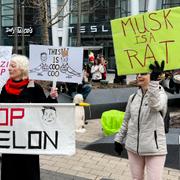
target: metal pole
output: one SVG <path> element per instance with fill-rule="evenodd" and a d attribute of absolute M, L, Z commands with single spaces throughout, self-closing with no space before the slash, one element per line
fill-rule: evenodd
<path fill-rule="evenodd" d="M 25 55 L 25 51 L 24 40 L 24 27 L 25 29 L 24 22 L 24 0 L 23 0 L 21 4 L 22 6 L 22 45 L 21 43 L 22 49 L 22 54 Z"/>
<path fill-rule="evenodd" d="M 81 0 L 79 0 L 77 1 L 78 5 L 77 8 L 78 6 L 77 20 L 77 46 L 81 46 L 81 35 L 80 31 L 81 21 Z"/>
<path fill-rule="evenodd" d="M 17 25 L 17 0 L 14 0 L 14 53 L 16 53 L 17 55 L 18 51 L 18 40 Z"/>

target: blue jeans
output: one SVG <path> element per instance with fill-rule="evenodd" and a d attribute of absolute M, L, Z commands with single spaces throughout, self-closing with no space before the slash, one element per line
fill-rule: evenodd
<path fill-rule="evenodd" d="M 82 94 L 84 101 L 86 99 L 92 88 L 92 85 L 90 84 L 84 84 L 82 87 L 81 91 L 80 92 L 78 91 L 79 92 L 75 91 L 71 93 L 71 97 L 74 98 L 75 95 L 78 94 Z"/>
<path fill-rule="evenodd" d="M 91 84 L 84 84 L 82 88 L 82 93 L 84 100 L 85 100 L 90 92 L 91 92 L 92 86 Z"/>

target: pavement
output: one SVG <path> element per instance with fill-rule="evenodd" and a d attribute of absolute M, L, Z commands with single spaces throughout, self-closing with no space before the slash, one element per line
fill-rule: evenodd
<path fill-rule="evenodd" d="M 98 152 L 84 149 L 86 146 L 98 140 L 99 139 L 104 137 L 101 127 L 99 119 L 95 119 L 88 121 L 88 125 L 86 125 L 86 133 L 76 133 L 76 153 L 72 156 L 62 156 L 60 155 L 56 156 L 40 155 L 41 175 L 41 180 L 50 180 L 48 179 L 55 180 L 83 180 L 87 179 L 96 180 L 130 180 L 131 178 L 128 161 L 127 159 Z M 168 168 L 164 168 L 163 175 L 163 180 L 180 180 L 180 170 Z"/>

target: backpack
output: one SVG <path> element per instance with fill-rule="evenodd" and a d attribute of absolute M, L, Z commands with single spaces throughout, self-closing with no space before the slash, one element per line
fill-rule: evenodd
<path fill-rule="evenodd" d="M 164 125 L 165 133 L 168 133 L 169 132 L 170 120 L 170 113 L 168 109 L 168 108 L 167 106 L 166 116 L 165 114 L 164 121 Z M 132 103 L 136 95 L 136 93 L 134 93 L 133 98 L 132 96 L 131 103 Z M 162 111 L 159 111 L 159 112 L 163 118 L 163 116 Z"/>

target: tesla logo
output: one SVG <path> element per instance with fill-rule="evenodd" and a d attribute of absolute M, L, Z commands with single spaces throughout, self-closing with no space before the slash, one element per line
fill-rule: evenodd
<path fill-rule="evenodd" d="M 109 30 L 106 26 L 105 28 L 105 25 L 97 26 L 98 25 L 93 25 L 91 26 L 80 26 L 80 33 L 84 33 L 89 32 L 93 33 L 100 32 L 105 32 L 103 33 L 108 32 L 109 32 Z M 76 32 L 77 31 L 75 27 L 69 27 L 69 32 L 72 33 Z"/>

